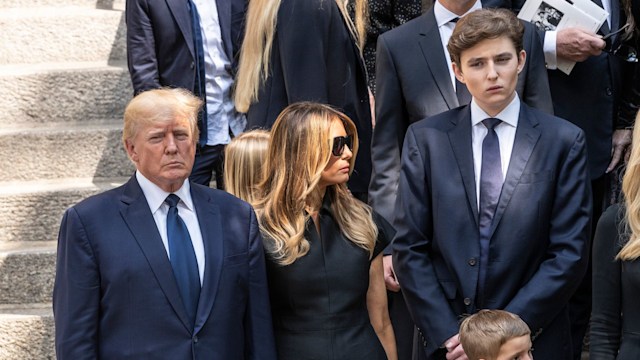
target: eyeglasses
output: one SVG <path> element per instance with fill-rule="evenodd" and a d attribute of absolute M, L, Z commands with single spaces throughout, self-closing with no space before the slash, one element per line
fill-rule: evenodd
<path fill-rule="evenodd" d="M 613 55 L 622 58 L 625 62 L 638 63 L 638 51 L 633 47 L 629 45 L 625 44 L 620 44 L 616 49 L 612 49 L 613 44 L 611 39 L 614 35 L 619 33 L 625 30 L 630 24 L 627 23 L 623 26 L 617 30 L 609 33 L 602 37 L 606 44 L 603 51 L 609 53 Z"/>
<path fill-rule="evenodd" d="M 332 152 L 333 156 L 340 156 L 343 154 L 345 145 L 349 147 L 349 149 L 352 149 L 353 142 L 353 138 L 350 136 L 338 136 L 333 139 Z"/>

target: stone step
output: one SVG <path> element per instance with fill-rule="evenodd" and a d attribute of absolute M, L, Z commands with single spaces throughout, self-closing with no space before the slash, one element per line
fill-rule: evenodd
<path fill-rule="evenodd" d="M 0 305 L 0 359 L 7 360 L 55 360 L 54 341 L 54 328 L 53 313 L 51 307 L 51 303 L 47 302 L 48 303 L 8 305 Z"/>
<path fill-rule="evenodd" d="M 116 187 L 127 181 L 128 177 L 123 178 L 105 178 L 101 179 L 83 178 L 71 178 L 48 181 L 0 182 L 0 237 L 0 242 L 56 241 L 60 223 L 64 211 L 70 206 L 91 195 Z"/>
<path fill-rule="evenodd" d="M 27 65 L 10 65 L 0 66 L 0 110 L 0 128 L 15 128 L 16 125 L 27 126 L 40 124 L 75 123 L 121 118 L 127 103 L 131 99 L 133 92 L 126 63 L 116 62 L 109 64 L 105 62 L 70 62 Z"/>
<path fill-rule="evenodd" d="M 100 124 L 83 124 L 44 128 L 30 128 L 0 129 L 0 169 L 6 169 L 0 172 L 0 181 L 27 181 L 37 179 L 46 179 L 120 177 L 129 176 L 133 170 L 133 166 L 128 159 L 122 144 L 122 120 L 113 120 Z"/>
<path fill-rule="evenodd" d="M 29 8 L 9 8 L 0 10 L 0 64 L 21 64 L 49 62 L 126 60 L 126 42 L 125 35 L 126 31 L 123 11 L 98 9 L 81 6 L 44 6 Z"/>
<path fill-rule="evenodd" d="M 2 0 L 0 3 L 0 9 L 5 8 L 28 8 L 48 6 L 58 7 L 73 6 L 82 6 L 90 8 L 109 9 L 115 9 L 124 10 L 125 6 L 126 0 L 51 0 Z"/>
<path fill-rule="evenodd" d="M 0 304 L 15 304 L 37 302 L 47 302 L 51 301 L 52 292 L 55 275 L 56 253 L 56 241 L 20 241 L 0 244 Z"/>

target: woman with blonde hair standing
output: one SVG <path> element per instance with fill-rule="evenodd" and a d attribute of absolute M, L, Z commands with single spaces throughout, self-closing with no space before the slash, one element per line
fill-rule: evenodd
<path fill-rule="evenodd" d="M 262 179 L 263 167 L 266 157 L 269 135 L 268 131 L 256 129 L 251 131 L 245 132 L 234 138 L 225 148 L 224 177 L 225 190 L 239 198 L 253 204 L 255 198 L 255 188 Z"/>
<path fill-rule="evenodd" d="M 361 143 L 361 154 L 355 165 L 355 174 L 349 184 L 351 191 L 365 200 L 371 171 L 370 148 L 372 129 L 372 119 L 366 73 L 361 51 L 366 36 L 367 0 L 355 0 L 355 21 L 351 20 L 347 8 L 347 1 L 339 0 L 251 0 L 248 8 L 245 34 L 240 56 L 238 73 L 236 78 L 235 101 L 237 111 L 247 113 L 247 128 L 270 128 L 282 110 L 290 104 L 300 101 L 312 101 L 332 105 L 354 120 Z"/>
<path fill-rule="evenodd" d="M 304 102 L 288 106 L 277 119 L 271 132 L 264 179 L 258 188 L 258 200 L 254 203 L 264 240 L 267 262 L 270 296 L 279 360 L 321 359 L 326 360 L 358 360 L 397 359 L 394 336 L 388 314 L 381 252 L 388 242 L 393 231 L 388 224 L 367 205 L 353 197 L 345 185 L 352 171 L 359 144 L 355 126 L 348 117 L 326 105 Z"/>

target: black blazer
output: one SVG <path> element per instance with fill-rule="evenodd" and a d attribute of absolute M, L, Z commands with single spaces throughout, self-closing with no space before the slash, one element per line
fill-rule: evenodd
<path fill-rule="evenodd" d="M 478 217 L 471 134 L 471 118 L 469 106 L 458 108 L 415 123 L 409 127 L 404 144 L 397 205 L 394 226 L 397 232 L 392 244 L 394 268 L 413 319 L 422 334 L 425 352 L 431 357 L 446 340 L 457 333 L 460 317 L 483 308 L 504 309 L 519 315 L 530 327 L 534 336 L 534 357 L 542 359 L 570 360 L 572 353 L 567 303 L 583 276 L 588 263 L 591 201 L 584 134 L 579 128 L 565 121 L 529 107 L 522 102 L 510 163 L 492 224 L 485 290 L 482 304 L 476 301 L 480 251 L 478 227 Z"/>
<path fill-rule="evenodd" d="M 371 116 L 364 63 L 353 38 L 334 0 L 282 0 L 277 18 L 277 27 L 271 52 L 269 77 L 259 91 L 258 101 L 251 106 L 247 114 L 247 128 L 270 128 L 281 111 L 290 104 L 301 101 L 313 101 L 333 105 L 352 119 L 356 125 L 360 142 L 359 152 L 356 159 L 354 173 L 349 183 L 350 189 L 355 192 L 366 192 L 371 172 L 370 149 L 372 127 Z"/>
<path fill-rule="evenodd" d="M 187 0 L 127 0 L 126 5 L 127 45 L 127 60 L 135 94 L 146 90 L 166 86 L 183 88 L 194 91 L 195 81 L 195 56 L 192 17 Z M 235 74 L 235 68 L 242 39 L 244 18 L 248 0 L 216 0 L 220 26 L 225 53 L 232 62 L 232 67 L 228 69 L 231 74 Z"/>
<path fill-rule="evenodd" d="M 376 126 L 374 130 L 372 145 L 372 178 L 369 190 L 370 201 L 374 209 L 389 220 L 393 219 L 395 201 L 399 175 L 402 143 L 409 124 L 460 106 L 450 78 L 446 60 L 432 6 L 425 14 L 401 26 L 381 35 L 378 41 L 377 62 Z M 529 105 L 551 113 L 552 107 L 543 55 L 538 36 L 530 25 L 526 24 L 523 43 L 527 58 L 525 66 L 520 74 L 516 90 L 523 101 Z"/>

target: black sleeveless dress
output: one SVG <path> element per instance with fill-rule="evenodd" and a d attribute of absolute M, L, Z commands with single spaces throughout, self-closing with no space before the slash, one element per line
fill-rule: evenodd
<path fill-rule="evenodd" d="M 320 236 L 312 220 L 307 223 L 305 237 L 310 243 L 309 253 L 287 266 L 281 266 L 268 259 L 267 264 L 271 305 L 279 360 L 379 360 L 387 359 L 384 350 L 369 320 L 366 303 L 370 266 L 369 253 L 346 239 L 341 233 L 330 209 L 330 202 L 327 195 L 319 214 Z M 373 216 L 379 228 L 379 234 L 374 253 L 374 259 L 390 241 L 388 234 L 393 234 L 390 226 L 378 215 Z"/>

